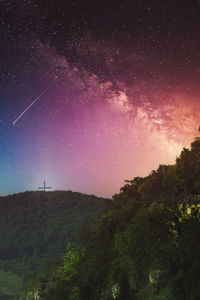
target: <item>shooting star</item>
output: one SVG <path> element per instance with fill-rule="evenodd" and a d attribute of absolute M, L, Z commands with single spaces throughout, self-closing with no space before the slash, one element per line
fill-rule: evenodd
<path fill-rule="evenodd" d="M 12 124 L 15 125 L 17 122 L 25 113 L 37 100 L 39 100 L 42 95 L 44 95 L 49 88 L 49 87 L 43 91 L 29 106 L 24 110 Z"/>

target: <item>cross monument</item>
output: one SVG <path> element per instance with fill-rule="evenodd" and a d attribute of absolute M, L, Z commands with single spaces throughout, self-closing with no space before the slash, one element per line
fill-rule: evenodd
<path fill-rule="evenodd" d="M 51 189 L 51 187 L 47 187 L 46 184 L 45 180 L 44 182 L 44 186 L 42 187 L 38 187 L 39 191 L 40 190 L 46 191 L 47 189 Z"/>

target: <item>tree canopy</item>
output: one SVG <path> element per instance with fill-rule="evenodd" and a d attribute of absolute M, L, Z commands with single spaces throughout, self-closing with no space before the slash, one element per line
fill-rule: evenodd
<path fill-rule="evenodd" d="M 120 193 L 113 196 L 112 200 L 103 201 L 99 213 L 93 222 L 81 229 L 79 236 L 79 245 L 68 244 L 66 252 L 59 265 L 55 266 L 57 273 L 60 269 L 62 275 L 55 282 L 62 287 L 63 297 L 58 294 L 59 288 L 54 289 L 54 299 L 105 300 L 117 299 L 122 300 L 198 300 L 200 293 L 200 215 L 199 211 L 200 189 L 200 139 L 196 138 L 189 149 L 184 149 L 174 165 L 160 165 L 156 171 L 152 171 L 149 175 L 143 178 L 137 177 L 129 181 L 121 188 Z M 50 273 L 46 277 L 46 288 L 50 287 L 48 280 Z M 46 296 L 40 299 L 48 299 Z"/>

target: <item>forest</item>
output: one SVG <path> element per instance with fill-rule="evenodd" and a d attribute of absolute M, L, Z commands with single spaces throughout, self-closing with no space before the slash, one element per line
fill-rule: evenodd
<path fill-rule="evenodd" d="M 103 199 L 92 195 L 87 195 L 70 191 L 37 192 L 27 192 L 4 197 L 0 197 L 0 237 L 2 242 L 0 244 L 0 299 L 12 299 L 16 292 L 23 288 L 29 280 L 37 274 L 48 259 L 64 254 L 66 248 L 67 242 L 77 242 L 77 233 L 83 224 L 86 224 L 96 214 Z"/>
<path fill-rule="evenodd" d="M 42 271 L 34 278 L 28 284 L 21 295 L 21 299 L 31 299 L 72 300 L 110 300 L 114 299 L 123 300 L 198 300 L 200 293 L 200 217 L 199 209 L 200 205 L 200 138 L 196 138 L 192 143 L 190 149 L 184 148 L 174 165 L 160 165 L 156 171 L 152 171 L 149 175 L 143 178 L 137 177 L 129 181 L 121 188 L 120 193 L 113 196 L 112 200 L 105 199 L 101 205 L 100 210 L 95 218 L 80 229 L 77 243 L 72 242 L 68 243 L 65 254 L 51 259 L 44 266 Z M 56 246 L 56 240 L 52 245 Z"/>

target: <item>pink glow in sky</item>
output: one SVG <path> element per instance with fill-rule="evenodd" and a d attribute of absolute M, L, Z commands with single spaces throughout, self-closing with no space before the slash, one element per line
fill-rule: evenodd
<path fill-rule="evenodd" d="M 173 164 L 180 153 L 183 146 L 187 147 L 198 133 L 200 103 L 196 93 L 189 91 L 182 85 L 174 86 L 165 81 L 165 78 L 160 78 L 144 80 L 138 80 L 127 83 L 119 80 L 115 80 L 115 87 L 111 80 L 101 80 L 98 75 L 84 70 L 83 66 L 79 67 L 69 63 L 64 57 L 59 55 L 52 49 L 47 49 L 45 45 L 40 44 L 40 55 L 47 65 L 53 70 L 54 78 L 51 89 L 48 94 L 32 116 L 30 127 L 26 132 L 31 131 L 32 138 L 29 144 L 33 145 L 33 139 L 39 139 L 40 143 L 35 148 L 31 165 L 33 160 L 38 161 L 37 170 L 33 171 L 36 186 L 45 178 L 56 189 L 70 189 L 96 195 L 109 196 L 119 191 L 125 179 L 131 179 L 135 176 L 144 176 L 161 164 Z M 19 127 L 28 122 L 28 115 L 20 122 Z M 42 132 L 38 138 L 38 131 Z"/>
<path fill-rule="evenodd" d="M 60 189 L 78 191 L 85 193 L 103 196 L 110 196 L 118 192 L 126 179 L 132 179 L 136 176 L 146 176 L 154 169 L 158 168 L 159 164 L 173 164 L 183 147 L 188 147 L 194 138 L 198 135 L 200 103 L 197 71 L 192 79 L 188 77 L 173 77 L 167 69 L 167 65 L 174 62 L 167 61 L 164 68 L 162 64 L 165 59 L 159 59 L 141 55 L 124 48 L 115 46 L 110 43 L 100 43 L 90 40 L 89 46 L 81 45 L 76 49 L 80 60 L 73 63 L 63 55 L 59 54 L 56 49 L 34 39 L 31 54 L 33 65 L 31 77 L 34 83 L 43 78 L 37 88 L 28 89 L 29 84 L 15 100 L 15 110 L 14 119 L 44 90 L 50 85 L 49 89 L 17 123 L 13 130 L 12 136 L 16 137 L 13 155 L 14 167 L 12 171 L 13 176 L 11 182 L 15 184 L 17 177 L 19 187 L 25 185 L 25 189 L 36 189 L 44 180 L 56 190 Z M 104 76 L 99 70 L 86 68 L 83 62 L 85 55 L 95 62 L 100 60 L 104 69 Z M 84 52 L 87 47 L 89 54 Z M 69 49 L 72 45 L 66 45 Z"/>

